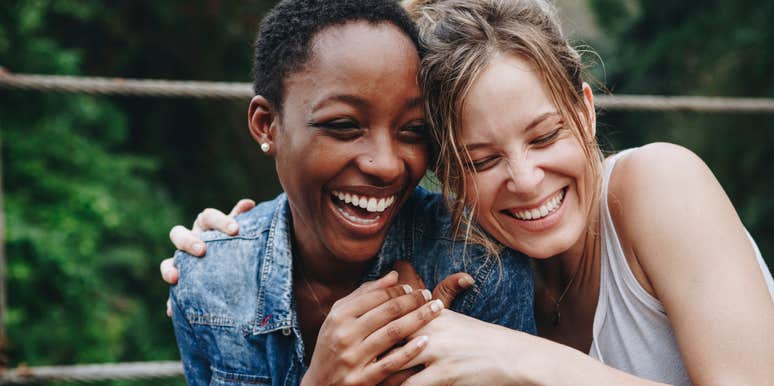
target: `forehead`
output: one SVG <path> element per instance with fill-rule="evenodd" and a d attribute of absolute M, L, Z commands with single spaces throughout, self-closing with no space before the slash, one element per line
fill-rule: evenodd
<path fill-rule="evenodd" d="M 315 77 L 323 77 L 338 81 L 344 80 L 351 81 L 359 76 L 368 76 L 372 78 L 379 76 L 408 76 L 415 78 L 419 63 L 418 53 L 412 41 L 402 30 L 388 22 L 371 23 L 364 21 L 354 21 L 342 25 L 330 26 L 318 32 L 314 37 L 310 45 L 310 55 L 301 73 L 313 73 Z"/>
<path fill-rule="evenodd" d="M 471 138 L 487 136 L 494 130 L 496 132 L 521 129 L 527 125 L 535 118 L 546 113 L 556 111 L 539 71 L 529 62 L 516 56 L 501 54 L 497 54 L 492 58 L 472 84 L 462 108 L 461 117 L 464 138 Z"/>

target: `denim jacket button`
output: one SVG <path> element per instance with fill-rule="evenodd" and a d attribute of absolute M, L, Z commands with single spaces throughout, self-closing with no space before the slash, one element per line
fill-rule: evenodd
<path fill-rule="evenodd" d="M 291 328 L 287 327 L 286 327 L 282 329 L 282 333 L 284 336 L 288 336 L 291 335 Z"/>

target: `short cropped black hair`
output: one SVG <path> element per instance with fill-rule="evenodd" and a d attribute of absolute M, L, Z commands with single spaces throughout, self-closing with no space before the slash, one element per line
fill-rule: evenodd
<path fill-rule="evenodd" d="M 302 70 L 310 55 L 310 44 L 316 33 L 327 27 L 344 24 L 354 21 L 366 21 L 372 23 L 388 22 L 394 25 L 404 32 L 414 43 L 418 50 L 420 46 L 416 27 L 406 11 L 394 0 L 283 0 L 272 9 L 262 21 L 255 45 L 253 73 L 254 81 L 253 87 L 255 94 L 265 97 L 277 110 L 281 110 L 283 95 L 283 81 L 288 75 Z"/>

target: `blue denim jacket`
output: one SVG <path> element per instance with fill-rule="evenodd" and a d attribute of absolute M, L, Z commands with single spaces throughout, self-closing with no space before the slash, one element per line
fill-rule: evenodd
<path fill-rule="evenodd" d="M 290 211 L 286 196 L 282 194 L 272 201 L 265 202 L 237 218 L 240 225 L 240 235 L 232 237 L 216 232 L 206 232 L 207 258 L 197 258 L 181 252 L 176 254 L 176 263 L 180 273 L 179 283 L 171 287 L 170 294 L 173 310 L 173 323 L 188 383 L 192 385 L 252 385 L 257 384 L 298 385 L 306 369 L 303 359 L 304 348 L 293 298 Z M 450 239 L 450 218 L 439 195 L 418 188 L 397 215 L 389 231 L 384 244 L 363 281 L 373 280 L 387 273 L 398 258 L 411 262 L 428 287 L 432 288 L 446 276 L 461 271 L 469 272 L 476 280 L 475 286 L 456 298 L 451 309 L 485 321 L 528 332 L 535 333 L 532 274 L 527 258 L 512 251 L 503 253 L 501 263 L 486 256 L 480 247 L 468 245 L 463 259 L 463 244 Z"/>

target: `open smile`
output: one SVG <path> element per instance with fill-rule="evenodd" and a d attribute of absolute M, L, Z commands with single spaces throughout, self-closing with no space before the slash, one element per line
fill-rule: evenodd
<path fill-rule="evenodd" d="M 565 189 L 562 189 L 546 201 L 541 205 L 532 209 L 510 210 L 510 213 L 517 219 L 526 221 L 537 220 L 544 218 L 559 209 L 559 208 L 563 202 L 565 195 Z"/>
<path fill-rule="evenodd" d="M 398 198 L 397 194 L 382 196 L 371 195 L 360 192 L 350 192 L 342 190 L 333 190 L 330 192 L 331 202 L 335 211 L 347 226 L 350 229 L 358 233 L 366 233 L 368 234 L 380 231 L 387 220 L 389 214 Z"/>
<path fill-rule="evenodd" d="M 564 187 L 537 205 L 530 207 L 511 208 L 500 211 L 504 214 L 517 222 L 524 229 L 535 232 L 542 231 L 555 225 L 559 220 L 563 211 L 565 200 L 567 196 L 568 187 Z"/>

